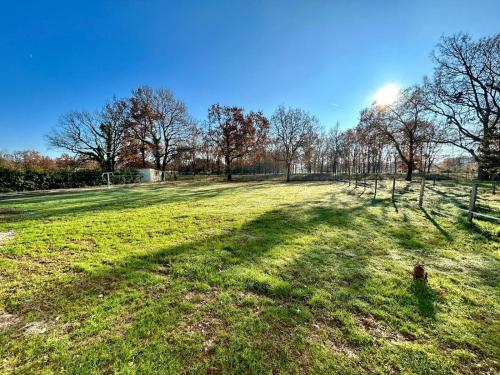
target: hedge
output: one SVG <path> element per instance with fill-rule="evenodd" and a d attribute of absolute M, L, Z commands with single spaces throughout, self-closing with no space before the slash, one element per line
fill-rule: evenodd
<path fill-rule="evenodd" d="M 67 170 L 48 171 L 42 170 L 19 170 L 4 168 L 0 168 L 0 191 L 14 191 L 37 190 L 43 190 L 63 188 L 75 188 L 80 187 L 101 185 L 105 182 L 102 177 L 102 172 L 98 170 L 79 170 L 75 171 Z"/>

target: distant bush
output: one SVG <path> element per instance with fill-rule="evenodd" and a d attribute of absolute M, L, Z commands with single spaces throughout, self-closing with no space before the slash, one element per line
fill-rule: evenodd
<path fill-rule="evenodd" d="M 69 170 L 20 170 L 5 168 L 0 168 L 0 191 L 14 191 L 37 190 L 41 190 L 65 188 L 73 188 L 100 185 L 104 183 L 102 176 L 102 172 L 98 170 L 79 170 L 75 171 Z"/>

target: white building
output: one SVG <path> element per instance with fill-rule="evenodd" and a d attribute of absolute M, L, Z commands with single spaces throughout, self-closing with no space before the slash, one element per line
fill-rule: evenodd
<path fill-rule="evenodd" d="M 161 171 L 150 168 L 146 168 L 142 169 L 137 169 L 140 174 L 141 178 L 141 182 L 160 182 L 162 173 Z"/>

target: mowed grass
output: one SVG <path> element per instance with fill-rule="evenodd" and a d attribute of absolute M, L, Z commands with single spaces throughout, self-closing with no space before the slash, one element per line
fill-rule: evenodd
<path fill-rule="evenodd" d="M 265 374 L 274 373 L 316 374 L 401 373 L 411 374 L 492 373 L 500 370 L 499 277 L 499 243 L 495 224 L 487 224 L 488 235 L 475 224 L 470 225 L 447 205 L 438 192 L 426 202 L 431 206 L 421 210 L 413 204 L 417 193 L 406 194 L 394 205 L 384 185 L 374 201 L 370 190 L 325 182 L 301 183 L 252 182 L 248 183 L 180 183 L 174 186 L 150 186 L 8 200 L 0 202 L 0 231 L 16 233 L 0 247 L 0 342 L 0 373 L 144 374 L 151 373 Z M 414 262 L 424 263 L 429 273 L 429 283 L 413 280 L 411 272 Z M 432 209 L 448 210 L 449 216 L 433 215 Z"/>

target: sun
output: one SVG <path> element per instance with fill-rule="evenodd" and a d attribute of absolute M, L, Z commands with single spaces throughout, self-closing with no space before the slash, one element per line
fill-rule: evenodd
<path fill-rule="evenodd" d="M 379 89 L 374 95 L 373 99 L 376 105 L 382 106 L 386 106 L 392 104 L 397 98 L 400 92 L 400 88 L 397 84 L 389 83 Z"/>

